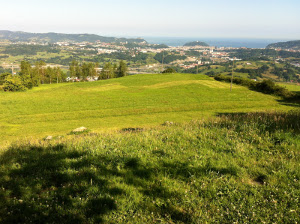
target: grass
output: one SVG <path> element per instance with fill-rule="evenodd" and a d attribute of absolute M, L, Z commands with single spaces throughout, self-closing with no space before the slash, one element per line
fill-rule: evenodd
<path fill-rule="evenodd" d="M 300 85 L 299 85 L 295 83 L 282 83 L 284 82 L 278 84 L 284 87 L 293 92 L 298 92 L 299 94 L 300 90 Z"/>
<path fill-rule="evenodd" d="M 44 85 L 25 92 L 14 93 L 0 92 L 0 145 L 4 145 L 17 140 L 43 138 L 49 135 L 56 136 L 65 135 L 74 129 L 83 126 L 97 133 L 131 127 L 154 127 L 166 121 L 183 122 L 211 117 L 219 113 L 246 112 L 278 110 L 288 111 L 296 106 L 280 103 L 276 97 L 251 91 L 246 88 L 234 85 L 232 93 L 229 90 L 230 84 L 218 82 L 204 75 L 188 74 L 154 74 L 152 75 L 135 75 L 122 78 L 86 83 L 69 83 Z"/>
<path fill-rule="evenodd" d="M 184 124 L 171 124 L 153 129 L 129 129 L 110 134 L 88 134 L 49 141 L 24 142 L 12 145 L 0 153 L 0 223 L 299 223 L 300 171 L 299 167 L 300 157 L 300 111 L 284 113 L 232 113 L 228 114 L 220 113 L 218 117 L 204 122 L 196 121 Z"/>

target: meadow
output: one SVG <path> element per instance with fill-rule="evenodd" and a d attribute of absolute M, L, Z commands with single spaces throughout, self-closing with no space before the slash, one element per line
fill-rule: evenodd
<path fill-rule="evenodd" d="M 230 84 L 216 81 L 208 76 L 191 74 L 154 74 L 129 76 L 121 78 L 87 83 L 70 83 L 42 85 L 26 92 L 0 93 L 0 138 L 2 146 L 0 153 L 0 223 L 299 223 L 300 168 L 300 113 L 298 104 L 284 101 L 280 98 L 252 91 L 244 87 L 233 85 L 233 91 L 229 90 Z M 82 133 L 71 134 L 72 129 L 83 126 L 91 129 Z M 50 140 L 43 139 L 49 134 L 54 138 Z"/>
<path fill-rule="evenodd" d="M 299 94 L 300 92 L 300 85 L 299 85 L 295 83 L 279 83 L 279 85 L 284 87 L 290 91 L 294 92 Z"/>
<path fill-rule="evenodd" d="M 149 75 L 136 75 L 115 79 L 84 83 L 70 83 L 42 85 L 25 92 L 0 92 L 0 145 L 5 145 L 17 140 L 24 140 L 41 139 L 49 135 L 54 136 L 64 136 L 75 128 L 83 126 L 97 133 L 124 129 L 122 128 L 154 127 L 166 121 L 170 121 L 179 123 L 194 120 L 199 120 L 214 116 L 220 113 L 266 111 L 287 111 L 293 109 L 295 105 L 282 102 L 276 97 L 251 91 L 244 87 L 233 85 L 233 92 L 229 91 L 230 84 L 216 81 L 204 75 L 188 74 L 153 74 Z"/>
<path fill-rule="evenodd" d="M 48 141 L 25 142 L 12 145 L 0 154 L 0 223 L 295 223 L 299 223 L 300 166 L 300 111 L 283 113 L 242 113 L 221 114 L 212 121 L 198 121 L 182 124 L 170 124 L 151 129 L 125 130 L 110 134 L 87 133 L 82 135 L 69 136 L 69 139 L 60 139 Z"/>

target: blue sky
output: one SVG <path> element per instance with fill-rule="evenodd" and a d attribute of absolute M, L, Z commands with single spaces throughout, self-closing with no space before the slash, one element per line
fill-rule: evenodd
<path fill-rule="evenodd" d="M 91 33 L 109 36 L 142 36 L 199 37 L 255 38 L 290 39 L 300 39 L 300 0 L 219 0 L 204 1 L 200 0 L 154 0 L 148 1 L 128 0 L 124 1 L 118 0 L 54 0 L 50 1 L 36 0 L 0 0 L 1 9 L 0 12 L 0 30 L 16 30 L 32 32 L 52 32 L 75 33 Z"/>

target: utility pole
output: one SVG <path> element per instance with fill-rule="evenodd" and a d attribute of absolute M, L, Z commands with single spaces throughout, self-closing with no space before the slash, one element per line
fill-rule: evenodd
<path fill-rule="evenodd" d="M 234 58 L 233 60 L 232 73 L 231 78 L 230 91 L 232 91 L 233 78 L 234 66 Z"/>

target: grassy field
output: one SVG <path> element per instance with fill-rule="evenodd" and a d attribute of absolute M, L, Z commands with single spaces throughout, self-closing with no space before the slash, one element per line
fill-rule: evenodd
<path fill-rule="evenodd" d="M 284 87 L 288 89 L 290 91 L 294 92 L 298 93 L 296 92 L 300 93 L 300 85 L 293 83 L 279 83 L 279 85 Z"/>
<path fill-rule="evenodd" d="M 14 144 L 0 154 L 0 223 L 295 223 L 299 223 L 300 168 L 300 112 L 288 113 L 265 113 L 221 115 L 210 122 L 193 122 L 182 125 L 174 125 L 135 132 L 124 131 L 112 134 L 88 134 L 84 136 L 76 135 L 67 140 L 62 139 L 32 143 Z M 146 88 L 161 88 L 167 84 L 153 82 Z"/>
<path fill-rule="evenodd" d="M 182 74 L 154 74 L 152 75 L 138 75 L 115 79 L 85 83 L 71 83 L 44 85 L 25 92 L 12 93 L 6 92 L 0 92 L 0 143 L 3 145 L 14 140 L 27 138 L 31 139 L 42 138 L 48 135 L 56 136 L 65 135 L 75 128 L 83 126 L 97 132 L 133 127 L 150 127 L 158 125 L 165 121 L 182 122 L 201 119 L 221 113 L 244 112 L 274 110 L 289 110 L 295 108 L 285 103 L 280 103 L 276 97 L 255 92 L 240 86 L 233 86 L 233 92 L 229 91 L 229 84 L 218 82 L 204 75 Z"/>

